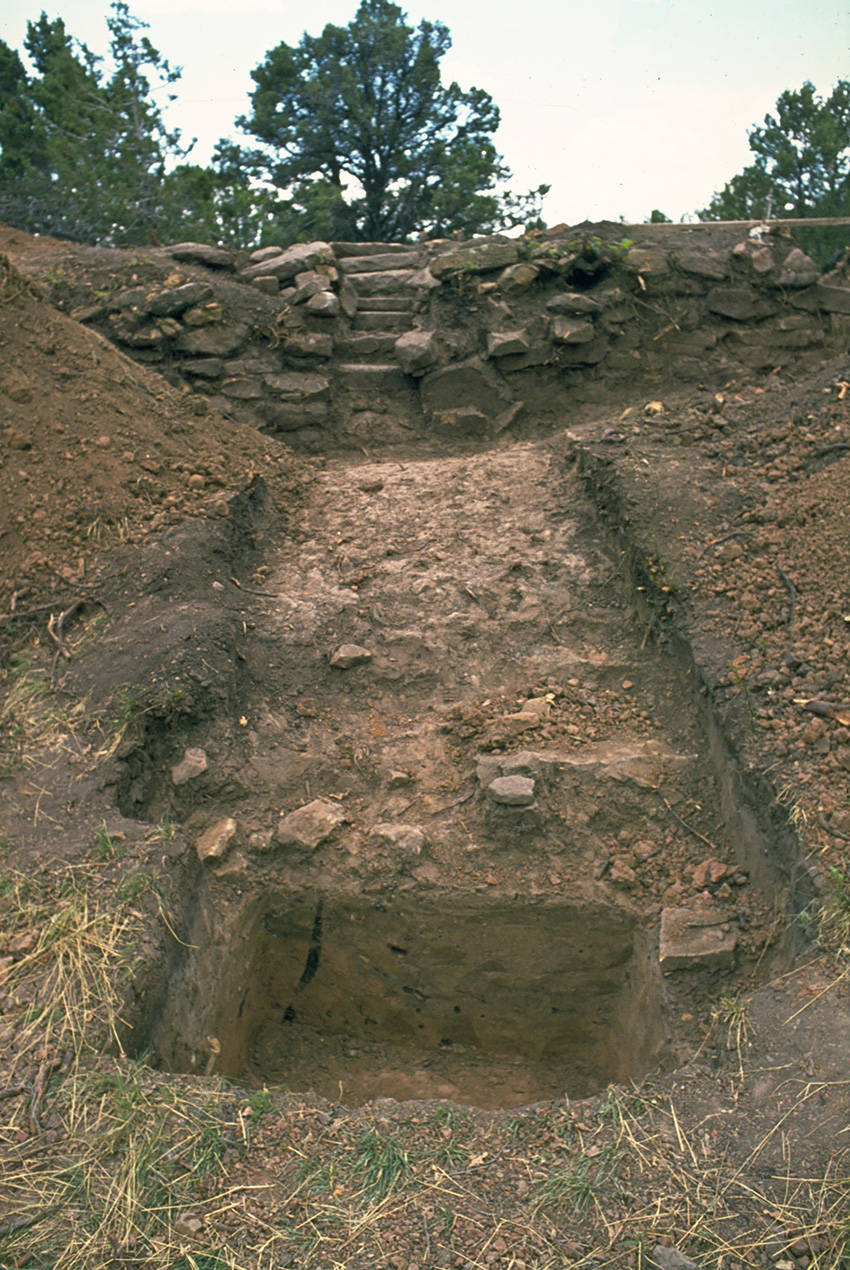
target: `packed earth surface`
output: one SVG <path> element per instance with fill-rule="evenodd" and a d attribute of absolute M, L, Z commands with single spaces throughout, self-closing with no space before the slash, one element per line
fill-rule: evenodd
<path fill-rule="evenodd" d="M 571 231 L 593 249 L 529 248 L 529 259 L 575 270 L 546 330 L 504 243 L 486 245 L 493 259 L 430 266 L 456 281 L 434 299 L 388 300 L 372 284 L 345 340 L 349 360 L 401 340 L 400 364 L 330 360 L 314 402 L 316 334 L 344 288 L 330 264 L 283 302 L 258 263 L 239 266 L 263 283 L 217 282 L 201 251 L 178 277 L 171 255 L 88 248 L 0 229 L 0 1140 L 0 1263 L 10 1266 L 261 1267 L 629 1267 L 807 1270 L 847 1265 L 850 1224 L 850 370 L 842 275 L 806 280 L 785 242 L 779 287 L 821 288 L 826 317 L 813 299 L 792 322 L 778 301 L 711 299 L 685 350 L 655 353 L 667 332 L 686 338 L 674 303 L 626 354 L 611 323 L 563 312 L 624 309 L 623 286 L 654 301 L 662 227 L 649 242 L 606 252 L 603 228 Z M 227 322 L 276 353 L 281 328 L 300 344 L 282 373 L 250 347 L 236 370 L 210 354 L 179 361 L 191 331 L 144 300 L 185 286 L 211 310 L 196 326 L 219 337 Z M 704 277 L 743 234 L 721 226 Z M 486 312 L 523 330 L 476 335 Z M 756 360 L 712 352 L 736 342 Z M 479 335 L 499 371 L 473 353 Z"/>

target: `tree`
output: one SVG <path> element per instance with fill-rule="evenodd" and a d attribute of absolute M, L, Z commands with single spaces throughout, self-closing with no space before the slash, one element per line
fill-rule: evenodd
<path fill-rule="evenodd" d="M 345 28 L 328 24 L 319 37 L 304 35 L 296 48 L 280 42 L 251 74 L 256 86 L 251 96 L 252 114 L 236 122 L 265 146 L 252 159 L 275 189 L 286 192 L 283 201 L 291 215 L 296 209 L 329 236 L 386 241 L 406 239 L 416 233 L 475 232 L 517 223 L 516 215 L 539 216 L 539 200 L 549 187 L 541 186 L 520 207 L 499 189 L 510 176 L 491 140 L 499 124 L 499 111 L 486 91 L 441 84 L 440 61 L 452 44 L 448 30 L 442 23 L 422 21 L 416 30 L 406 24 L 404 12 L 389 0 L 362 0 L 354 19 Z"/>
<path fill-rule="evenodd" d="M 109 19 L 111 73 L 105 75 L 98 57 L 67 34 L 62 18 L 50 21 L 45 14 L 28 25 L 25 47 L 35 71 L 28 76 L 18 55 L 0 41 L 0 217 L 30 231 L 101 243 L 140 243 L 157 233 L 164 216 L 161 197 L 167 160 L 184 156 L 178 131 L 167 130 L 156 94 L 174 83 L 180 76 L 140 32 L 146 25 L 132 16 L 124 0 L 114 0 Z"/>
<path fill-rule="evenodd" d="M 726 184 L 699 215 L 703 220 L 850 216 L 850 81 L 840 80 L 825 100 L 818 95 L 813 83 L 806 81 L 800 90 L 783 92 L 776 102 L 776 115 L 766 114 L 763 126 L 754 126 L 749 133 L 749 146 L 755 157 L 754 162 Z M 805 245 L 824 262 L 847 237 L 830 230 L 805 231 Z"/>

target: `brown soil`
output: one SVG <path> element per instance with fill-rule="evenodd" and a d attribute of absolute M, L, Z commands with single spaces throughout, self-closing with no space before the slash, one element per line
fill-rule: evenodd
<path fill-rule="evenodd" d="M 663 386 L 652 406 L 625 391 L 522 438 L 295 459 L 285 448 L 203 406 L 52 308 L 12 265 L 0 276 L 0 540 L 4 558 L 0 841 L 8 931 L 0 935 L 0 1135 L 7 1158 L 0 1229 L 11 1264 L 181 1266 L 638 1266 L 656 1243 L 674 1244 L 701 1263 L 814 1268 L 841 1265 L 847 1231 L 848 842 L 850 834 L 849 366 L 846 357 L 802 381 L 730 382 L 719 395 Z M 127 923 L 128 941 L 102 957 L 123 995 L 120 1045 L 101 1034 L 103 1006 L 90 1005 L 91 1049 L 60 1045 L 35 1007 L 49 1001 L 51 915 L 78 894 Z M 679 908 L 737 944 L 734 958 L 658 975 L 659 913 Z M 158 1198 L 120 1209 L 107 1203 L 143 1138 L 156 1143 Z M 7 233 L 0 244 L 31 276 L 55 267 L 57 245 Z M 315 846 L 297 837 L 287 817 L 315 799 L 341 814 Z M 491 782 L 512 774 L 533 783 L 533 802 L 497 803 Z M 187 751 L 203 750 L 205 769 L 184 782 L 173 774 Z M 330 663 L 343 644 L 370 654 L 347 670 Z M 67 1179 L 92 1164 L 86 1195 Z M 92 254 L 92 268 L 114 268 L 113 253 Z"/>

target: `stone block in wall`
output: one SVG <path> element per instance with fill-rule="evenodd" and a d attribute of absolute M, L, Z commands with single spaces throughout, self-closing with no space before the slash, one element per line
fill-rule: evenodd
<path fill-rule="evenodd" d="M 236 253 L 227 249 L 204 244 L 187 242 L 171 245 L 166 249 L 167 253 L 171 258 L 181 262 L 198 264 L 217 269 L 232 270 L 236 268 L 237 260 Z"/>
<path fill-rule="evenodd" d="M 349 279 L 344 278 L 339 289 L 339 299 L 341 308 L 344 314 L 350 319 L 354 317 L 358 309 L 359 299 L 358 293 Z"/>
<path fill-rule="evenodd" d="M 546 304 L 546 309 L 553 313 L 571 315 L 593 315 L 602 313 L 602 307 L 598 300 L 584 293 L 566 292 L 552 297 Z"/>
<path fill-rule="evenodd" d="M 715 253 L 705 250 L 694 249 L 675 252 L 673 256 L 674 261 L 683 272 L 699 277 L 719 281 L 728 277 L 730 271 L 729 252 Z"/>
<path fill-rule="evenodd" d="M 773 343 L 777 348 L 786 349 L 801 349 L 823 345 L 824 337 L 820 329 L 809 326 L 804 328 L 777 330 L 773 336 Z"/>
<path fill-rule="evenodd" d="M 270 295 L 278 295 L 280 288 L 279 280 L 273 276 L 262 276 L 251 279 L 251 285 L 262 293 Z"/>
<path fill-rule="evenodd" d="M 187 327 L 198 328 L 224 321 L 224 313 L 223 306 L 216 300 L 188 308 L 182 315 L 182 320 Z"/>
<path fill-rule="evenodd" d="M 822 281 L 815 287 L 815 295 L 818 305 L 826 311 L 831 313 L 850 314 L 850 288 L 832 285 Z"/>
<path fill-rule="evenodd" d="M 456 247 L 442 253 L 430 262 L 430 271 L 434 277 L 441 279 L 457 274 L 478 274 L 496 270 L 515 264 L 519 259 L 519 251 L 515 242 L 487 242 Z"/>
<path fill-rule="evenodd" d="M 247 339 L 251 330 L 245 323 L 223 323 L 221 324 L 183 331 L 177 338 L 174 346 L 179 352 L 202 357 L 227 357 L 237 352 Z"/>
<path fill-rule="evenodd" d="M 428 374 L 421 380 L 420 389 L 423 411 L 428 417 L 451 410 L 477 409 L 488 419 L 497 417 L 511 402 L 512 395 L 504 382 L 493 369 L 478 358 L 472 358 L 462 362 L 457 362 Z"/>
<path fill-rule="evenodd" d="M 596 333 L 593 323 L 574 318 L 558 315 L 551 320 L 551 336 L 558 345 L 580 345 L 590 343 L 594 338 Z"/>
<path fill-rule="evenodd" d="M 242 272 L 241 277 L 248 281 L 260 276 L 275 276 L 280 281 L 288 281 L 295 278 L 297 274 L 314 269 L 321 263 L 333 262 L 333 253 L 329 244 L 324 242 L 314 242 L 306 244 L 296 244 L 279 255 L 250 266 Z"/>
<path fill-rule="evenodd" d="M 307 312 L 321 318 L 332 319 L 337 317 L 340 312 L 340 302 L 337 296 L 331 291 L 320 291 L 312 296 L 306 303 L 305 308 Z"/>
<path fill-rule="evenodd" d="M 525 262 L 520 262 L 504 269 L 497 280 L 499 289 L 503 295 L 510 297 L 522 295 L 534 285 L 540 273 L 538 266 Z"/>
<path fill-rule="evenodd" d="M 219 388 L 220 393 L 229 399 L 247 401 L 262 399 L 266 395 L 262 382 L 248 377 L 235 377 L 223 381 Z"/>
<path fill-rule="evenodd" d="M 194 306 L 202 304 L 213 298 L 213 289 L 206 283 L 190 282 L 180 286 L 165 289 L 147 298 L 145 309 L 154 316 L 175 316 Z"/>
<path fill-rule="evenodd" d="M 631 247 L 621 260 L 623 268 L 635 274 L 658 276 L 670 272 L 670 265 L 665 251 L 657 248 L 647 248 Z"/>
<path fill-rule="evenodd" d="M 332 335 L 296 330 L 287 333 L 283 345 L 284 352 L 288 355 L 296 357 L 316 358 L 325 360 L 330 358 L 333 354 L 333 340 Z"/>
<path fill-rule="evenodd" d="M 582 345 L 561 346 L 558 353 L 558 364 L 564 367 L 588 365 L 595 365 L 601 362 L 606 356 L 610 347 L 609 339 L 605 336 L 598 336 L 590 342 Z"/>
<path fill-rule="evenodd" d="M 343 259 L 339 263 L 340 271 L 345 275 L 359 274 L 363 273 L 404 268 L 418 269 L 423 264 L 423 255 L 421 251 L 408 251 L 400 253 L 379 253 Z"/>
<path fill-rule="evenodd" d="M 798 247 L 793 247 L 777 270 L 775 277 L 768 279 L 769 285 L 777 287 L 790 288 L 803 288 L 814 284 L 820 276 L 820 272 L 814 261 Z"/>
<path fill-rule="evenodd" d="M 776 312 L 776 306 L 758 295 L 751 287 L 718 287 L 710 291 L 706 299 L 706 306 L 714 314 L 740 321 L 746 321 L 769 316 Z"/>
<path fill-rule="evenodd" d="M 487 354 L 492 358 L 499 358 L 519 353 L 524 353 L 529 350 L 530 344 L 528 333 L 522 329 L 512 331 L 498 331 L 489 333 L 487 339 Z"/>
<path fill-rule="evenodd" d="M 316 401 L 299 404 L 295 402 L 265 403 L 257 411 L 270 429 L 283 432 L 291 432 L 307 427 L 321 427 L 328 418 L 328 403 L 323 401 Z"/>
<path fill-rule="evenodd" d="M 328 279 L 323 275 L 314 270 L 300 272 L 295 278 L 295 293 L 287 300 L 292 306 L 304 303 L 318 293 L 331 290 L 331 285 Z"/>
<path fill-rule="evenodd" d="M 414 376 L 419 376 L 425 373 L 437 363 L 438 351 L 436 334 L 432 331 L 410 331 L 401 335 L 394 343 L 394 352 L 403 373 Z"/>
<path fill-rule="evenodd" d="M 361 297 L 379 295 L 377 296 L 396 294 L 408 291 L 414 277 L 414 271 L 401 269 L 357 275 L 356 290 L 357 295 Z"/>
<path fill-rule="evenodd" d="M 277 244 L 256 249 L 249 254 L 249 261 L 254 264 L 269 260 L 281 255 L 285 249 Z"/>
<path fill-rule="evenodd" d="M 212 380 L 220 377 L 224 370 L 224 364 L 220 358 L 202 358 L 197 361 L 180 363 L 180 368 L 183 374 L 193 378 Z"/>
<path fill-rule="evenodd" d="M 330 383 L 325 377 L 298 372 L 288 372 L 264 377 L 266 387 L 284 402 L 295 404 L 306 404 L 324 402 L 330 399 Z"/>
<path fill-rule="evenodd" d="M 532 367 L 551 363 L 554 358 L 554 345 L 549 339 L 531 344 L 526 351 L 504 356 L 498 362 L 499 371 L 509 374 Z"/>

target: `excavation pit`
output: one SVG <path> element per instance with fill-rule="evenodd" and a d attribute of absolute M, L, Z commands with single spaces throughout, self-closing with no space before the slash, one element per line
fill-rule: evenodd
<path fill-rule="evenodd" d="M 629 908 L 604 903 L 484 905 L 446 899 L 390 906 L 329 896 L 254 899 L 235 916 L 206 912 L 196 924 L 182 966 L 174 973 L 164 1006 L 151 1021 L 146 1042 L 168 1069 L 215 1072 L 248 1085 L 274 1084 L 358 1106 L 379 1097 L 452 1100 L 484 1108 L 511 1107 L 554 1097 L 590 1095 L 611 1083 L 641 1078 L 664 1050 L 661 983 L 654 944 Z"/>

